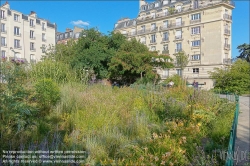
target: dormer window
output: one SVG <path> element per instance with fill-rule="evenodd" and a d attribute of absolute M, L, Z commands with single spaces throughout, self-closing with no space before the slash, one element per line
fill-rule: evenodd
<path fill-rule="evenodd" d="M 141 7 L 141 10 L 144 11 L 147 9 L 147 6 L 145 5 Z"/>
<path fill-rule="evenodd" d="M 164 0 L 163 2 L 163 6 L 164 5 L 168 4 L 168 0 Z"/>
<path fill-rule="evenodd" d="M 157 3 L 159 2 L 155 3 L 155 7 L 159 7 L 159 3 Z"/>
<path fill-rule="evenodd" d="M 150 4 L 150 9 L 154 8 L 154 4 Z"/>

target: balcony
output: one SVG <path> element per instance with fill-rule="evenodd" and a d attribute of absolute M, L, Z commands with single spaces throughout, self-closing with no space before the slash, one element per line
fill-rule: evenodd
<path fill-rule="evenodd" d="M 37 50 L 34 48 L 30 48 L 30 51 L 35 52 Z"/>
<path fill-rule="evenodd" d="M 21 49 L 23 48 L 19 45 L 15 45 L 14 48 L 15 49 Z"/>
<path fill-rule="evenodd" d="M 224 49 L 229 50 L 230 48 L 230 44 L 225 43 L 224 45 Z"/>
<path fill-rule="evenodd" d="M 178 53 L 183 51 L 181 48 L 179 49 L 175 49 L 175 53 Z"/>
<path fill-rule="evenodd" d="M 169 54 L 169 50 L 164 50 L 163 49 L 162 54 Z"/>
<path fill-rule="evenodd" d="M 21 37 L 21 33 L 14 33 L 14 36 Z"/>
<path fill-rule="evenodd" d="M 170 28 L 177 28 L 181 27 L 185 25 L 185 22 L 183 21 L 181 22 L 179 22 L 170 24 Z"/>
<path fill-rule="evenodd" d="M 162 42 L 169 42 L 169 38 L 165 38 L 167 37 L 163 38 L 162 37 Z"/>
<path fill-rule="evenodd" d="M 225 36 L 226 35 L 230 35 L 230 30 L 226 29 L 224 31 Z"/>
<path fill-rule="evenodd" d="M 150 30 L 143 29 L 138 31 L 137 32 L 138 35 L 143 34 L 150 33 L 152 31 Z"/>
<path fill-rule="evenodd" d="M 151 32 L 157 32 L 158 31 L 158 27 L 153 27 L 155 28 L 151 28 Z"/>
<path fill-rule="evenodd" d="M 228 58 L 224 58 L 223 60 L 223 64 L 232 64 L 232 59 Z"/>
<path fill-rule="evenodd" d="M 231 21 L 232 20 L 232 16 L 228 14 L 224 14 L 223 17 L 225 20 L 230 20 Z"/>
<path fill-rule="evenodd" d="M 3 43 L 2 42 L 1 47 L 7 47 L 7 43 Z"/>
<path fill-rule="evenodd" d="M 179 36 L 175 36 L 175 40 L 182 40 L 182 36 L 180 34 Z"/>
<path fill-rule="evenodd" d="M 1 16 L 0 18 L 1 20 L 5 20 L 6 22 L 7 18 L 6 16 Z"/>
<path fill-rule="evenodd" d="M 35 28 L 35 25 L 33 24 L 30 25 L 31 28 Z"/>
<path fill-rule="evenodd" d="M 138 33 L 134 32 L 130 32 L 129 31 L 128 36 L 134 36 Z"/>
<path fill-rule="evenodd" d="M 201 21 L 201 19 L 196 19 L 198 20 L 190 20 L 190 24 L 200 23 Z"/>
<path fill-rule="evenodd" d="M 1 33 L 6 34 L 7 32 L 7 30 L 5 29 L 1 29 Z"/>
<path fill-rule="evenodd" d="M 167 12 L 165 12 L 157 13 L 154 18 L 154 16 L 149 16 L 145 17 L 137 18 L 137 21 L 138 23 L 143 22 L 147 22 L 147 21 L 156 19 L 169 16 L 172 15 L 179 14 L 177 13 L 189 12 L 193 10 L 195 10 L 205 8 L 210 6 L 213 5 L 225 3 L 234 7 L 235 7 L 235 3 L 233 1 L 227 0 L 220 0 L 216 1 L 214 0 L 210 2 L 207 2 L 203 0 L 203 3 L 198 5 L 192 5 L 189 7 L 182 8 L 182 9 L 178 11 L 179 10 L 175 10 L 173 13 Z M 196 23 L 198 23 L 200 22 L 193 22 L 190 24 Z"/>
<path fill-rule="evenodd" d="M 170 28 L 170 25 L 162 25 L 164 26 L 160 26 L 160 30 L 163 31 L 161 30 L 166 30 Z"/>
<path fill-rule="evenodd" d="M 34 40 L 37 39 L 33 36 L 30 37 L 31 40 Z"/>
<path fill-rule="evenodd" d="M 150 44 L 155 44 L 156 42 L 156 40 L 150 40 Z"/>

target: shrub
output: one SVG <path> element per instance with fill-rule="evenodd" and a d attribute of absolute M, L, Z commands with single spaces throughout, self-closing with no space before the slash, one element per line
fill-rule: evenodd
<path fill-rule="evenodd" d="M 50 110 L 50 108 L 56 104 L 60 99 L 60 90 L 57 84 L 50 79 L 42 79 L 37 82 L 35 86 L 36 92 L 36 98 L 39 104 L 43 111 L 44 110 Z"/>

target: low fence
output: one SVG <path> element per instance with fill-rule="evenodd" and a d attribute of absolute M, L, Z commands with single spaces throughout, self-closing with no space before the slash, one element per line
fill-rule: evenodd
<path fill-rule="evenodd" d="M 237 135 L 238 116 L 239 114 L 239 97 L 238 95 L 228 94 L 227 93 L 226 98 L 228 98 L 228 100 L 236 102 L 236 106 L 235 110 L 234 117 L 231 130 L 230 131 L 230 138 L 228 147 L 226 163 L 225 162 L 225 166 L 233 166 L 234 164 L 234 158 L 235 142 Z"/>

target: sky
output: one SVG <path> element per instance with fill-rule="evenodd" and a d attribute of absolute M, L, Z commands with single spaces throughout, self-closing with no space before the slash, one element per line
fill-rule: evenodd
<path fill-rule="evenodd" d="M 10 8 L 28 15 L 31 11 L 35 11 L 38 17 L 46 19 L 53 23 L 56 23 L 59 32 L 64 32 L 66 28 L 73 28 L 75 25 L 84 27 L 85 29 L 94 27 L 99 29 L 99 31 L 105 34 L 109 34 L 113 29 L 115 24 L 119 19 L 127 17 L 130 18 L 136 18 L 138 14 L 139 10 L 139 0 L 116 0 L 118 1 L 113 0 L 109 1 L 103 0 L 99 1 L 93 0 L 86 1 L 88 0 L 68 1 L 65 0 L 61 1 L 52 1 L 46 0 L 42 1 L 30 0 L 20 1 L 9 0 Z M 233 11 L 232 36 L 232 41 L 231 45 L 232 49 L 232 57 L 238 56 L 239 54 L 237 47 L 239 45 L 245 43 L 249 44 L 249 25 L 249 18 L 250 2 L 247 0 L 235 0 L 235 8 Z M 5 1 L 1 0 L 1 5 L 5 3 Z M 151 2 L 151 0 L 146 2 Z"/>

